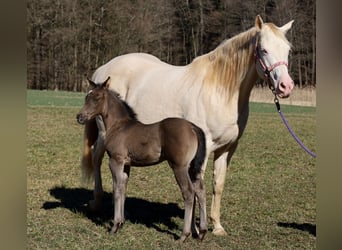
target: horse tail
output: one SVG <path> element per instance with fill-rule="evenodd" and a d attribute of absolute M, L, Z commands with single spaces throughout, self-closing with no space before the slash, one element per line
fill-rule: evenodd
<path fill-rule="evenodd" d="M 94 167 L 92 157 L 92 152 L 91 148 L 94 143 L 95 143 L 98 136 L 98 130 L 95 118 L 85 123 L 84 134 L 83 149 L 81 161 L 82 176 L 84 181 L 89 181 L 92 179 L 93 175 L 93 171 Z"/>
<path fill-rule="evenodd" d="M 193 128 L 197 136 L 198 144 L 196 153 L 190 164 L 189 173 L 191 179 L 194 180 L 197 178 L 198 174 L 200 174 L 202 169 L 202 166 L 205 160 L 206 154 L 206 138 L 204 133 L 202 129 L 193 124 Z"/>

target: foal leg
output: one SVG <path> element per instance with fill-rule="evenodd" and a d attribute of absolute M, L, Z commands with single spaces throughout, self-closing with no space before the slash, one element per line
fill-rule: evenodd
<path fill-rule="evenodd" d="M 105 150 L 104 139 L 105 141 L 105 128 L 101 117 L 97 117 L 96 120 L 99 131 L 98 138 L 94 146 L 93 156 L 94 174 L 94 200 L 89 201 L 89 207 L 91 211 L 96 212 L 100 210 L 102 206 L 103 194 L 102 182 L 101 175 L 101 168 L 102 160 L 104 156 Z"/>
<path fill-rule="evenodd" d="M 202 178 L 200 174 L 199 174 L 193 184 L 195 191 L 196 196 L 199 203 L 200 213 L 200 226 L 199 233 L 198 235 L 200 240 L 204 240 L 203 239 L 208 229 L 207 224 L 206 202 L 206 193 L 204 183 Z"/>
<path fill-rule="evenodd" d="M 184 225 L 182 234 L 179 240 L 180 242 L 184 242 L 187 237 L 191 234 L 191 224 L 193 209 L 194 197 L 194 190 L 188 173 L 188 169 L 186 166 L 182 167 L 176 167 L 172 166 L 176 180 L 181 190 L 183 199 L 184 201 L 185 212 L 184 217 Z"/>
<path fill-rule="evenodd" d="M 195 217 L 196 205 L 196 201 L 198 198 L 196 194 L 193 207 L 193 213 L 192 217 L 191 228 L 192 234 L 199 237 L 200 239 L 200 233 L 196 225 Z M 208 152 L 205 158 L 203 163 L 201 169 L 201 176 L 202 182 L 203 182 L 205 171 L 207 164 L 210 153 L 209 151 L 209 155 Z"/>
<path fill-rule="evenodd" d="M 225 176 L 226 178 L 227 165 L 229 164 L 230 160 L 236 149 L 238 143 L 236 143 L 229 148 L 229 152 L 225 152 L 222 154 L 214 153 L 214 163 L 213 186 L 213 192 L 211 208 L 211 219 L 214 225 L 213 234 L 218 236 L 222 236 L 227 235 L 226 231 L 225 231 L 220 222 L 220 212 L 222 193 L 224 188 Z"/>
<path fill-rule="evenodd" d="M 112 234 L 116 233 L 119 228 L 123 226 L 125 218 L 124 217 L 124 208 L 125 196 L 126 188 L 128 180 L 128 176 L 129 168 L 127 173 L 127 168 L 124 168 L 124 167 L 123 163 L 118 162 L 115 160 L 111 158 L 110 161 L 110 169 L 112 174 L 113 182 L 114 204 L 114 224 L 111 230 L 111 234 Z"/>

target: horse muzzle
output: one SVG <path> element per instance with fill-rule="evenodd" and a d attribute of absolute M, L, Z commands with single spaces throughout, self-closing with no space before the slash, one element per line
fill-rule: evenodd
<path fill-rule="evenodd" d="M 76 119 L 79 124 L 84 125 L 87 120 L 85 116 L 81 113 L 79 113 L 78 115 L 77 113 Z"/>
<path fill-rule="evenodd" d="M 279 83 L 277 88 L 276 90 L 276 94 L 281 98 L 286 98 L 290 96 L 291 92 L 292 91 L 294 87 L 294 83 L 292 79 L 289 75 L 285 75 L 279 79 Z"/>

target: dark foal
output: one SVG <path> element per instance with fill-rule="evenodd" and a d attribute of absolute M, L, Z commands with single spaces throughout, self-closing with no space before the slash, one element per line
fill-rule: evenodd
<path fill-rule="evenodd" d="M 109 77 L 103 84 L 96 84 L 89 80 L 91 88 L 86 97 L 84 106 L 77 116 L 77 121 L 81 124 L 83 124 L 99 115 L 102 117 L 106 128 L 106 134 L 105 147 L 110 159 L 109 165 L 112 175 L 113 180 L 114 202 L 114 225 L 111 230 L 111 233 L 115 233 L 124 224 L 124 206 L 128 179 L 131 166 L 143 166 L 154 165 L 164 161 L 168 162 L 174 173 L 177 182 L 181 190 L 185 205 L 184 226 L 180 241 L 182 242 L 191 234 L 191 222 L 193 218 L 193 210 L 196 196 L 198 200 L 200 209 L 200 215 L 199 238 L 202 240 L 207 231 L 206 200 L 204 185 L 201 175 L 201 169 L 204 162 L 206 151 L 206 145 L 205 136 L 202 130 L 195 125 L 183 119 L 177 118 L 168 118 L 156 123 L 146 125 L 138 121 L 134 112 L 118 95 L 117 93 L 108 89 L 109 85 Z"/>

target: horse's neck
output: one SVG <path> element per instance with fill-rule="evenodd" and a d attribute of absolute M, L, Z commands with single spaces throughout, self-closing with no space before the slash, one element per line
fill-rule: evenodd
<path fill-rule="evenodd" d="M 104 105 L 101 115 L 102 117 L 107 131 L 110 129 L 116 129 L 123 126 L 126 123 L 131 119 L 129 115 L 121 103 L 116 100 L 109 95 L 111 94 L 107 94 L 107 100 Z"/>
<path fill-rule="evenodd" d="M 193 62 L 193 67 L 196 72 L 196 75 L 200 75 L 201 72 L 205 72 L 203 79 L 203 83 L 206 88 L 206 93 L 210 93 L 210 95 L 220 99 L 227 104 L 239 100 L 239 104 L 248 100 L 252 87 L 257 79 L 257 75 L 255 67 L 254 50 L 254 39 L 257 34 L 255 27 L 250 29 L 224 42 L 214 50 L 205 55 L 204 55 Z"/>
<path fill-rule="evenodd" d="M 257 34 L 255 28 L 253 28 L 231 39 L 233 40 L 222 45 L 222 50 L 230 51 L 231 53 L 226 56 L 227 63 L 231 66 L 226 70 L 232 70 L 230 71 L 235 72 L 234 76 L 229 76 L 231 77 L 224 79 L 227 81 L 223 83 L 229 91 L 228 102 L 233 95 L 238 96 L 238 112 L 240 113 L 245 111 L 248 106 L 249 99 L 251 91 L 254 85 L 258 78 L 258 75 L 255 67 L 254 44 L 254 40 Z M 227 46 L 235 47 L 235 49 L 231 49 Z M 220 71 L 225 74 L 224 70 Z"/>
<path fill-rule="evenodd" d="M 256 71 L 255 66 L 254 64 L 253 64 L 249 66 L 249 69 L 241 83 L 239 89 L 238 108 L 238 112 L 240 113 L 244 111 L 248 106 L 250 95 L 254 85 L 258 78 L 258 75 Z"/>

